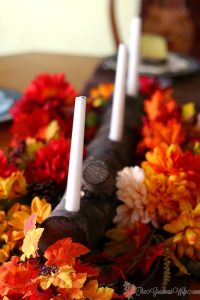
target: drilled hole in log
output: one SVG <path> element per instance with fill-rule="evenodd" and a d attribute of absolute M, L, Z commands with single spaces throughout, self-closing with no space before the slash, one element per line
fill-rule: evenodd
<path fill-rule="evenodd" d="M 83 171 L 83 177 L 84 179 L 87 183 L 97 185 L 102 183 L 107 179 L 109 175 L 109 171 L 107 166 L 104 162 L 100 161 L 94 161 L 90 163 L 89 163 Z"/>

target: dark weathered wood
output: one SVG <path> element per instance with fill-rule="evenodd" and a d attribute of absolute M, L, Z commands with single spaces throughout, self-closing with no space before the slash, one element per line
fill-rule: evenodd
<path fill-rule="evenodd" d="M 142 99 L 126 98 L 125 125 L 123 139 L 120 143 L 108 140 L 109 127 L 111 112 L 111 103 L 107 106 L 102 114 L 102 124 L 94 140 L 88 145 L 88 156 L 83 165 L 83 177 L 81 197 L 81 206 L 79 212 L 67 212 L 64 207 L 65 202 L 63 198 L 58 206 L 54 209 L 51 215 L 42 223 L 41 227 L 45 228 L 44 232 L 40 241 L 40 249 L 43 251 L 50 245 L 56 241 L 65 237 L 71 237 L 74 241 L 83 243 L 92 249 L 103 235 L 106 229 L 112 222 L 115 212 L 116 205 L 115 188 L 115 179 L 118 171 L 126 165 L 130 165 L 132 162 L 136 141 L 134 134 L 135 127 L 141 122 L 141 115 Z"/>

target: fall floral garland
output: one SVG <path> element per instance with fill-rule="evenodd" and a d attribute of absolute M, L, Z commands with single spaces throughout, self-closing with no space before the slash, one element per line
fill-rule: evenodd
<path fill-rule="evenodd" d="M 126 167 L 118 173 L 117 182 L 117 192 L 118 198 L 124 203 L 118 206 L 116 215 L 114 221 L 121 230 L 127 228 L 134 228 L 136 224 L 140 226 L 146 224 L 151 230 L 155 230 L 162 235 L 163 242 L 159 245 L 164 247 L 160 254 L 164 255 L 166 254 L 173 264 L 178 267 L 180 272 L 186 274 L 193 273 L 191 266 L 195 264 L 199 265 L 200 257 L 200 158 L 199 152 L 200 138 L 200 129 L 199 116 L 196 112 L 194 103 L 187 103 L 180 107 L 173 97 L 171 89 L 158 90 L 153 93 L 148 100 L 144 100 L 144 105 L 145 115 L 143 119 L 143 124 L 141 132 L 142 137 L 137 149 L 137 153 L 141 158 L 140 166 Z M 188 261 L 191 261 L 189 270 Z"/>
<path fill-rule="evenodd" d="M 86 255 L 89 251 L 86 247 L 67 238 L 49 247 L 43 255 L 38 254 L 38 245 L 43 229 L 36 226 L 42 223 L 62 196 L 67 178 L 74 99 L 77 93 L 61 74 L 53 75 L 41 74 L 32 81 L 12 110 L 13 122 L 11 130 L 12 140 L 5 153 L 0 150 L 0 231 L 1 237 L 0 260 L 3 264 L 0 268 L 0 295 L 2 299 L 85 299 L 108 300 L 114 298 L 124 298 L 126 294 L 118 296 L 112 288 L 102 286 L 111 285 L 116 288 L 139 272 L 145 278 L 158 257 L 164 257 L 164 265 L 167 270 L 164 277 L 163 288 L 169 279 L 169 265 L 173 263 L 183 273 L 188 273 L 187 260 L 199 262 L 200 258 L 200 155 L 200 119 L 192 102 L 180 107 L 173 98 L 171 89 L 161 89 L 156 79 L 140 78 L 141 91 L 148 98 L 144 102 L 145 113 L 141 130 L 141 140 L 134 155 L 141 164 L 131 167 L 126 167 L 117 174 L 117 193 L 119 204 L 114 221 L 116 225 L 105 234 L 105 240 L 98 252 Z M 89 93 L 86 121 L 86 145 L 93 137 L 98 126 L 98 110 L 111 97 L 114 84 L 106 83 L 91 89 Z"/>

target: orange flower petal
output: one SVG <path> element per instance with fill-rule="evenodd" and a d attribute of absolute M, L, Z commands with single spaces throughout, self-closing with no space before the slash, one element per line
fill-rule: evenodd
<path fill-rule="evenodd" d="M 192 230 L 193 229 L 187 228 L 185 232 L 185 236 L 189 244 L 191 245 L 195 244 L 197 238 L 197 234 Z"/>

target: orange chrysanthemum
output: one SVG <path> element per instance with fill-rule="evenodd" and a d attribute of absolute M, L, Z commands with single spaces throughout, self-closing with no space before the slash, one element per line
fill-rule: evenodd
<path fill-rule="evenodd" d="M 166 143 L 167 145 L 174 144 L 180 144 L 185 140 L 185 136 L 182 127 L 181 123 L 176 120 L 177 119 L 172 119 L 167 122 L 167 124 L 163 124 L 162 122 L 154 121 L 148 122 L 150 121 L 145 120 L 142 129 L 142 134 L 143 138 L 139 144 L 138 147 L 138 152 L 143 151 L 147 148 L 148 149 L 152 149 L 162 143 Z"/>
<path fill-rule="evenodd" d="M 181 258 L 185 255 L 194 260 L 200 260 L 200 202 L 193 210 L 191 206 L 188 212 L 183 212 L 174 220 L 171 223 L 164 226 L 164 230 L 174 235 L 173 237 L 166 241 L 167 246 L 171 246 L 173 250 L 177 252 L 179 258 Z"/>
<path fill-rule="evenodd" d="M 179 215 L 181 211 L 187 209 L 188 204 L 194 206 L 196 202 L 196 197 L 195 193 L 196 185 L 190 178 L 186 172 L 177 164 L 178 159 L 183 156 L 183 154 L 179 146 L 174 145 L 168 146 L 162 143 L 159 147 L 155 147 L 153 151 L 146 154 L 147 161 L 143 162 L 142 166 L 145 172 L 145 182 L 147 190 L 147 208 L 152 219 L 157 225 L 171 221 Z"/>
<path fill-rule="evenodd" d="M 148 120 L 153 121 L 159 121 L 166 125 L 167 120 L 175 119 L 179 120 L 180 118 L 180 114 L 178 106 L 175 100 L 172 96 L 172 91 L 171 89 L 168 89 L 164 90 L 158 90 L 153 94 L 149 100 L 145 100 L 144 103 L 144 108 L 147 115 Z"/>
<path fill-rule="evenodd" d="M 102 105 L 104 103 L 109 100 L 113 92 L 114 88 L 114 87 L 113 83 L 102 83 L 97 86 L 90 89 L 88 99 L 87 101 L 88 105 L 89 105 L 93 107 L 98 107 Z"/>

